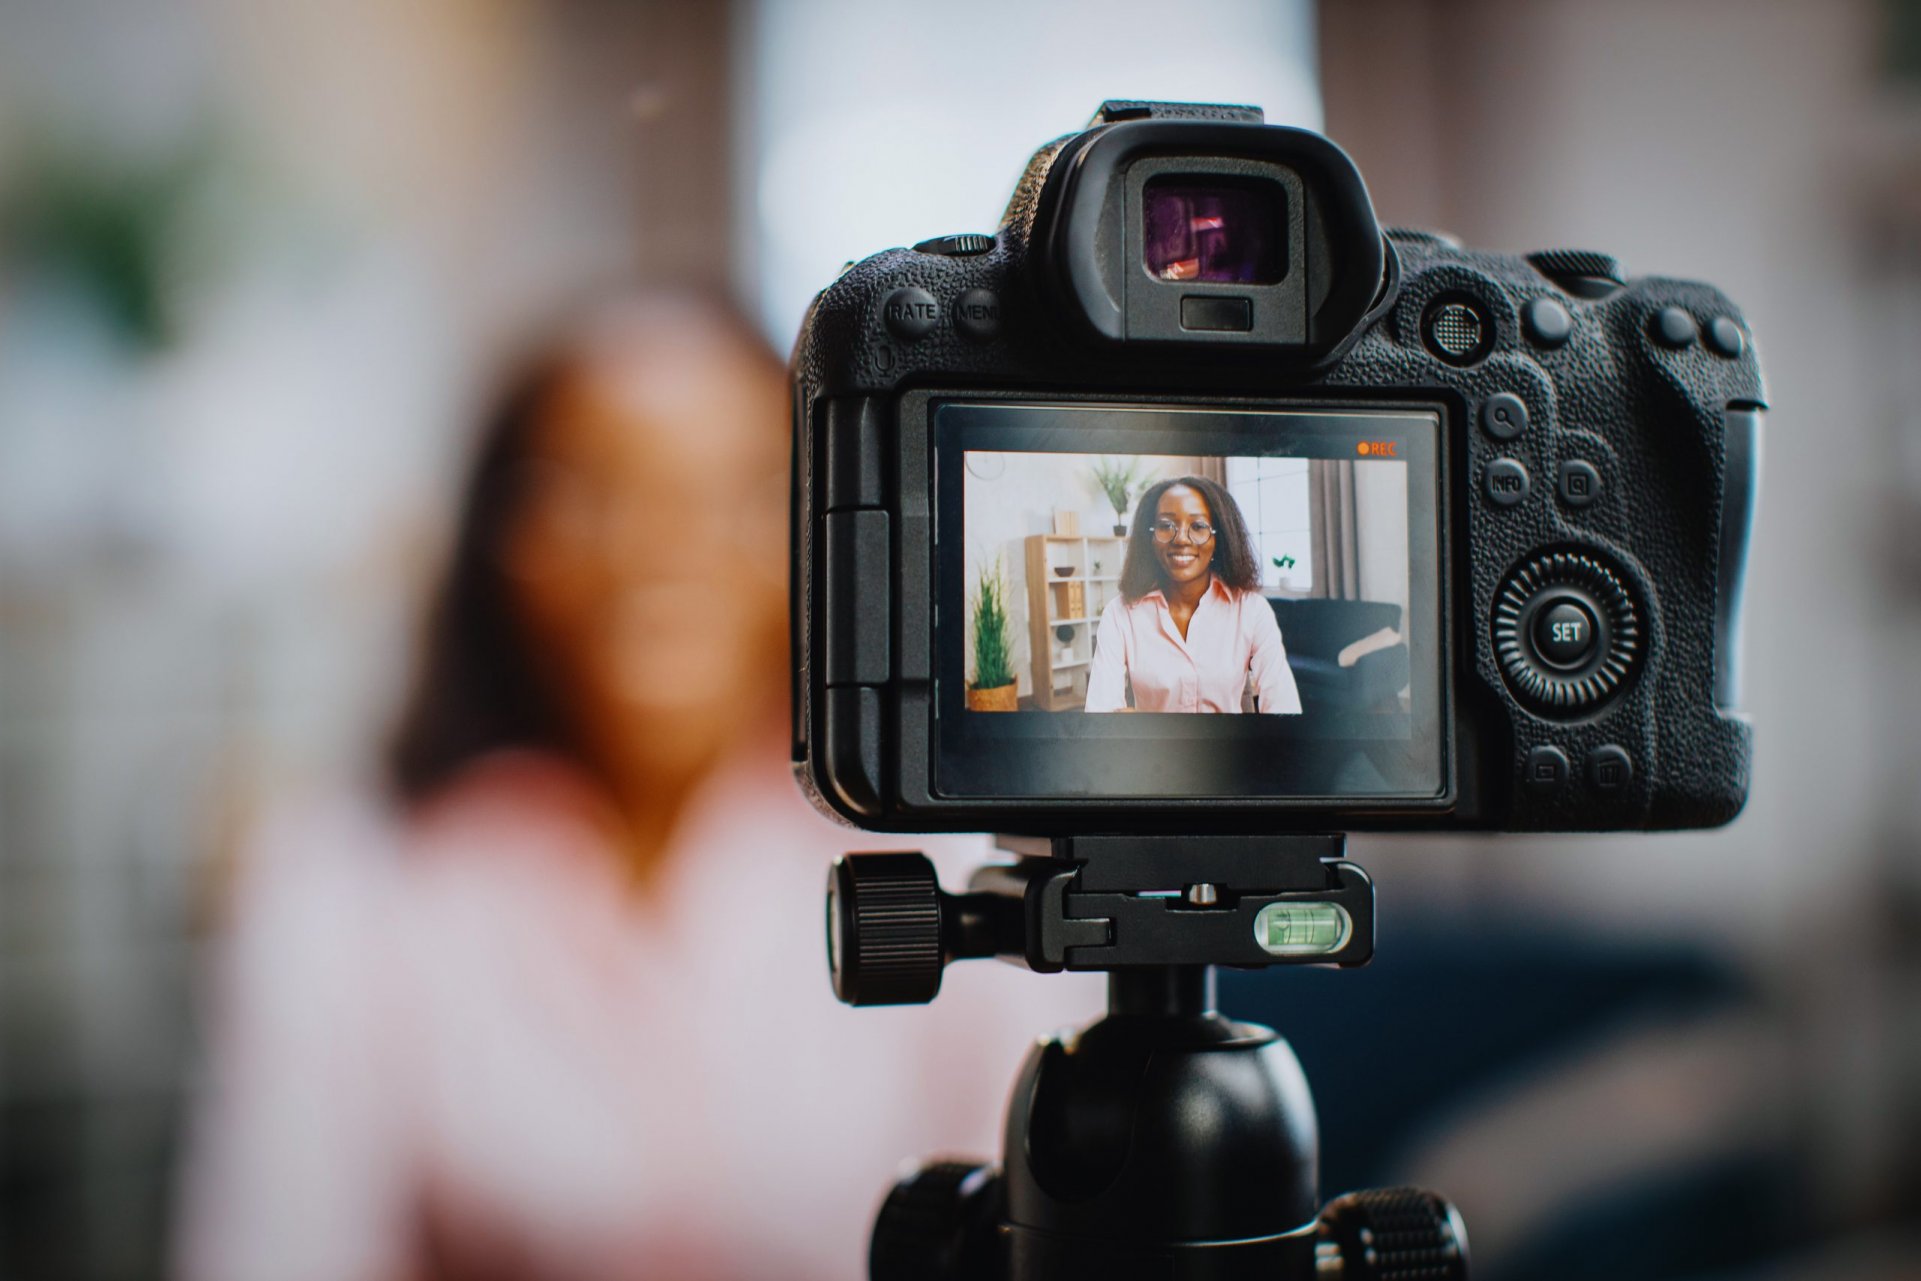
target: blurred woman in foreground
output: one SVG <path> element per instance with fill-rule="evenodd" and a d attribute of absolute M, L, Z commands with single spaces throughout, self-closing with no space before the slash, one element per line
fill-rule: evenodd
<path fill-rule="evenodd" d="M 181 1252 L 184 1274 L 213 1281 L 369 1278 L 853 1277 L 862 1274 L 870 1213 L 902 1158 L 944 1148 L 996 1152 L 999 1110 L 1023 1050 L 1036 1033 L 1097 1012 L 1097 980 L 1031 977 L 1004 966 L 961 967 L 934 1008 L 851 1012 L 831 1000 L 820 933 L 825 861 L 857 840 L 813 814 L 786 768 L 786 392 L 780 364 L 736 321 L 708 303 L 669 297 L 604 310 L 515 382 L 483 440 L 417 680 L 391 759 L 392 805 L 336 803 L 267 832 L 243 884 L 223 968 L 213 1082 L 195 1139 Z M 970 841 L 931 850 L 953 873 L 986 850 Z"/>

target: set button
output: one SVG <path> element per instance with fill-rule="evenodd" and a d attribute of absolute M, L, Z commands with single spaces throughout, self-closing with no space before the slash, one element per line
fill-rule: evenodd
<path fill-rule="evenodd" d="M 1534 646 L 1537 653 L 1551 665 L 1561 668 L 1574 668 L 1583 665 L 1593 653 L 1597 644 L 1598 630 L 1595 616 L 1582 602 L 1570 596 L 1550 603 L 1536 612 L 1532 627 Z"/>

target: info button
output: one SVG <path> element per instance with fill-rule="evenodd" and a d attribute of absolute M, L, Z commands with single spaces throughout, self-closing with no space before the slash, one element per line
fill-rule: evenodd
<path fill-rule="evenodd" d="M 1484 489 L 1487 499 L 1498 506 L 1509 507 L 1516 505 L 1527 497 L 1530 487 L 1530 479 L 1526 469 L 1519 461 L 1509 458 L 1499 458 L 1488 464 L 1484 474 Z"/>

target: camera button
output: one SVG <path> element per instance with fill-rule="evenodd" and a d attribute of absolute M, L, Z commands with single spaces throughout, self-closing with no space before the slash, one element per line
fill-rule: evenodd
<path fill-rule="evenodd" d="M 1536 652 L 1549 663 L 1562 668 L 1573 668 L 1582 665 L 1594 651 L 1599 636 L 1594 614 L 1573 598 L 1562 598 L 1536 612 L 1532 628 L 1532 639 Z"/>
<path fill-rule="evenodd" d="M 1511 507 L 1523 501 L 1529 493 L 1530 479 L 1527 470 L 1519 461 L 1509 458 L 1502 458 L 1489 463 L 1484 473 L 1484 491 L 1488 500 L 1498 506 Z"/>
<path fill-rule="evenodd" d="M 1706 345 L 1717 354 L 1730 358 L 1738 358 L 1743 352 L 1745 344 L 1744 335 L 1738 323 L 1728 316 L 1717 316 L 1710 321 L 1706 330 Z"/>
<path fill-rule="evenodd" d="M 1538 297 L 1528 302 L 1522 309 L 1523 327 L 1530 340 L 1540 347 L 1557 348 L 1565 344 L 1571 335 L 1573 324 L 1571 315 L 1561 303 L 1550 297 Z"/>
<path fill-rule="evenodd" d="M 1660 308 L 1650 319 L 1650 332 L 1656 341 L 1669 348 L 1680 349 L 1691 345 L 1697 336 L 1697 327 L 1692 316 L 1681 308 L 1673 306 Z"/>
<path fill-rule="evenodd" d="M 1424 340 L 1431 351 L 1442 360 L 1457 366 L 1472 364 L 1483 358 L 1492 347 L 1496 329 L 1479 301 L 1459 293 L 1442 296 L 1430 306 L 1422 321 Z"/>
<path fill-rule="evenodd" d="M 1559 748 L 1549 744 L 1531 749 L 1525 759 L 1523 781 L 1531 789 L 1543 791 L 1558 787 L 1567 781 L 1570 771 L 1569 757 Z"/>
<path fill-rule="evenodd" d="M 903 341 L 913 341 L 923 337 L 933 329 L 939 318 L 939 306 L 931 293 L 916 287 L 904 287 L 890 293 L 882 306 L 886 325 L 890 332 Z"/>
<path fill-rule="evenodd" d="M 1557 492 L 1562 502 L 1569 507 L 1580 508 L 1588 506 L 1597 500 L 1601 493 L 1602 481 L 1599 471 L 1593 464 L 1582 460 L 1562 461 L 1557 472 Z"/>
<path fill-rule="evenodd" d="M 1501 392 L 1489 397 L 1481 406 L 1481 424 L 1489 436 L 1504 441 L 1515 439 L 1529 427 L 1529 414 L 1526 404 L 1519 396 L 1509 392 Z"/>
<path fill-rule="evenodd" d="M 982 288 L 974 288 L 963 292 L 953 306 L 954 327 L 965 337 L 976 342 L 987 342 L 998 336 L 1001 326 L 1001 306 L 999 298 L 993 291 Z"/>
<path fill-rule="evenodd" d="M 1616 793 L 1626 788 L 1633 778 L 1633 764 L 1629 753 L 1619 745 L 1609 744 L 1596 749 L 1587 756 L 1586 765 L 1589 780 L 1595 790 L 1605 793 Z"/>

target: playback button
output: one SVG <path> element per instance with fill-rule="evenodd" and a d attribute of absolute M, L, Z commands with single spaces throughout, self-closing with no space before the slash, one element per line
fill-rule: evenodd
<path fill-rule="evenodd" d="M 1531 789 L 1539 791 L 1551 790 L 1565 783 L 1570 774 L 1570 762 L 1565 752 L 1553 745 L 1543 745 L 1532 748 L 1525 759 L 1523 774 L 1524 783 Z"/>

